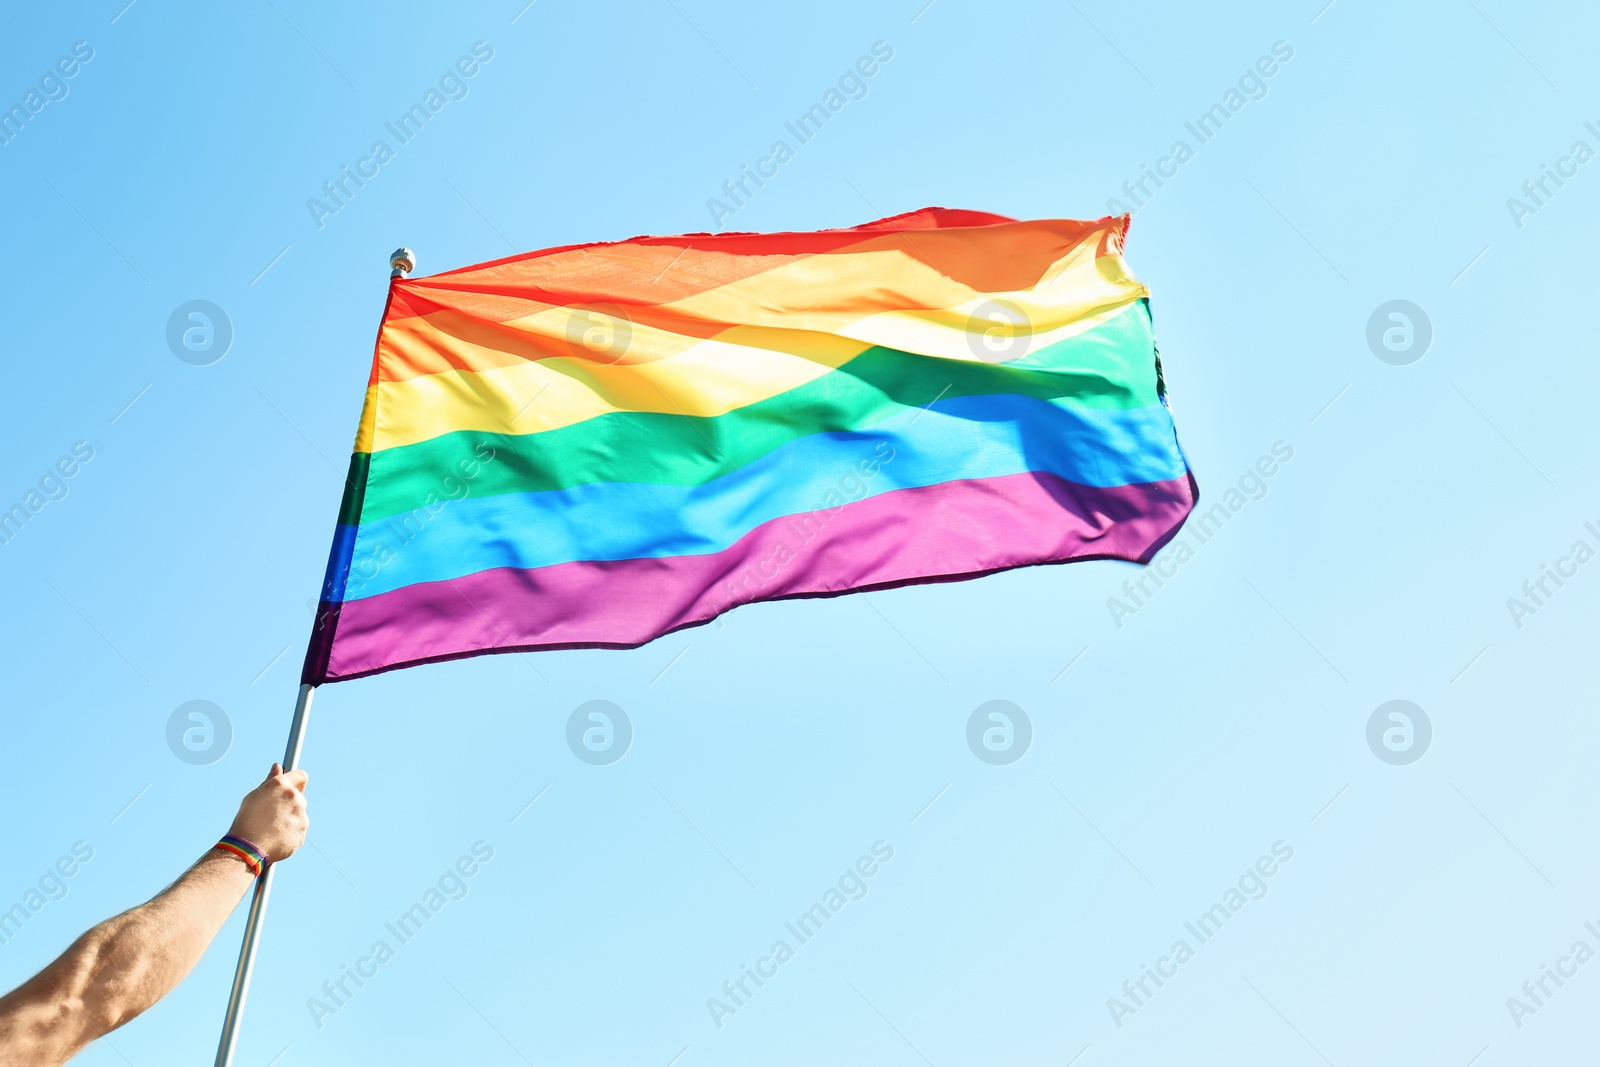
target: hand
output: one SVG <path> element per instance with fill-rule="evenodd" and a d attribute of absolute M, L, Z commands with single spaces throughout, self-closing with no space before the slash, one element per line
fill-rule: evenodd
<path fill-rule="evenodd" d="M 281 861 L 292 855 L 304 841 L 309 823 L 304 792 L 308 782 L 307 772 L 300 770 L 285 773 L 279 764 L 274 763 L 265 781 L 245 795 L 229 833 L 240 837 L 260 848 L 271 862 Z"/>

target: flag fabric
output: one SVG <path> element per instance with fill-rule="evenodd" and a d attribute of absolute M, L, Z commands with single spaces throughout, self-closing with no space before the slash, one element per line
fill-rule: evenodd
<path fill-rule="evenodd" d="M 986 213 L 932 208 L 847 229 L 773 234 L 696 234 L 560 247 L 424 277 L 392 280 L 303 679 L 313 684 L 489 652 L 632 647 L 747 603 L 973 577 L 1025 565 L 1105 558 L 1147 562 L 1192 511 L 1197 492 L 1170 419 L 1145 289 L 1122 260 L 1129 219 L 1017 221 Z"/>

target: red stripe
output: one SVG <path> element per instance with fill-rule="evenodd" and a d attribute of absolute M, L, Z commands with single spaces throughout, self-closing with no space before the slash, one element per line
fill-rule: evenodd
<path fill-rule="evenodd" d="M 645 308 L 667 306 L 712 289 L 768 272 L 790 260 L 811 256 L 894 249 L 981 293 L 1030 289 L 1067 250 L 1097 235 L 1097 256 L 1121 252 L 1129 216 L 1082 220 L 1015 220 L 981 213 L 934 208 L 850 228 L 810 232 L 694 234 L 555 247 L 419 278 L 396 280 L 386 323 L 452 310 L 492 323 L 504 323 L 551 307 L 603 303 Z"/>

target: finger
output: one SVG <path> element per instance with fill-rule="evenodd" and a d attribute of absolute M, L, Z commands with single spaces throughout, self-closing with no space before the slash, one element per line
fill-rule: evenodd
<path fill-rule="evenodd" d="M 282 774 L 282 782 L 303 793 L 308 783 L 308 773 L 303 770 L 296 770 Z"/>
<path fill-rule="evenodd" d="M 281 765 L 279 763 L 275 762 L 271 767 L 265 780 L 269 781 L 277 777 L 283 773 Z"/>

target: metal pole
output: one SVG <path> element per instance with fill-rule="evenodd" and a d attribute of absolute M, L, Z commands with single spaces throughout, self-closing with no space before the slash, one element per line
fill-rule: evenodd
<path fill-rule="evenodd" d="M 269 864 L 256 883 L 214 1067 L 233 1067 L 239 1024 L 252 975 L 276 864 Z M 285 772 L 298 769 L 306 725 L 309 717 L 315 685 L 301 684 L 282 767 Z M 403 278 L 416 267 L 416 256 L 409 248 L 400 247 L 390 257 L 391 279 Z"/>
<path fill-rule="evenodd" d="M 232 1067 L 239 1030 L 239 1023 L 252 975 L 266 908 L 277 864 L 269 864 L 256 883 L 214 1067 Z M 298 768 L 315 686 L 302 684 L 299 691 L 282 767 L 286 773 Z"/>

